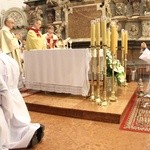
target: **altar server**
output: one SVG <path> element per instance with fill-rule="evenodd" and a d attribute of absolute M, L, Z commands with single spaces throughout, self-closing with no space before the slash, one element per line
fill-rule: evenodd
<path fill-rule="evenodd" d="M 58 38 L 56 34 L 54 34 L 54 27 L 53 26 L 49 26 L 48 28 L 48 32 L 45 34 L 44 35 L 46 39 L 47 50 L 48 49 L 55 48 L 58 41 Z"/>
<path fill-rule="evenodd" d="M 44 131 L 44 126 L 38 123 L 31 123 L 31 119 L 28 111 L 24 101 L 17 87 L 18 83 L 19 73 L 20 73 L 18 65 L 16 61 L 11 57 L 0 51 L 0 150 L 15 149 L 22 148 L 31 147 L 40 142 L 44 134 L 43 129 Z"/>
<path fill-rule="evenodd" d="M 35 19 L 34 22 L 33 26 L 29 28 L 29 30 L 27 34 L 26 43 L 26 49 L 29 50 L 39 50 L 46 49 L 46 42 L 44 36 L 41 34 L 40 29 L 42 24 L 41 20 L 37 19 Z"/>

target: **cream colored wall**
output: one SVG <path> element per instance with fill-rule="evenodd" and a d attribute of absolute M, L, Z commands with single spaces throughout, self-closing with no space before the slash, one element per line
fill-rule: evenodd
<path fill-rule="evenodd" d="M 15 7 L 23 8 L 21 7 L 25 6 L 24 2 L 23 4 L 24 0 L 0 0 L 0 13 L 2 10 L 6 11 L 10 8 Z"/>

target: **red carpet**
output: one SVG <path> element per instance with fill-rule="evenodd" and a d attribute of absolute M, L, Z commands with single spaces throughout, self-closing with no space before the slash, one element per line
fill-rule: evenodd
<path fill-rule="evenodd" d="M 126 114 L 120 126 L 120 129 L 125 130 L 139 132 L 150 133 L 150 99 L 148 98 L 138 98 L 136 94 L 135 92 L 131 99 L 131 103 L 130 104 L 126 110 Z"/>
<path fill-rule="evenodd" d="M 40 92 L 41 91 L 34 90 L 30 90 L 26 89 L 26 90 L 21 91 L 21 93 L 23 97 L 27 97 Z"/>

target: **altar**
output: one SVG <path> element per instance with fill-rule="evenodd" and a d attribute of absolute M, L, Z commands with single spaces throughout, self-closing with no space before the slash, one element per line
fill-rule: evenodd
<path fill-rule="evenodd" d="M 24 54 L 25 81 L 25 85 L 27 89 L 31 89 L 45 91 L 61 93 L 70 93 L 68 94 L 87 96 L 90 88 L 89 77 L 88 77 L 90 58 L 91 60 L 89 49 L 58 49 L 56 50 L 41 50 L 25 51 Z"/>

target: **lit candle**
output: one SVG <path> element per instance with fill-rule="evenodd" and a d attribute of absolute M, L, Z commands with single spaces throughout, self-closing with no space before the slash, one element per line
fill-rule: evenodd
<path fill-rule="evenodd" d="M 122 29 L 121 32 L 121 45 L 124 51 L 125 39 L 125 32 L 124 31 L 126 30 Z"/>
<path fill-rule="evenodd" d="M 124 40 L 125 38 L 124 42 L 125 40 L 124 46 L 125 54 L 129 53 L 128 52 L 128 32 L 125 30 Z"/>
<path fill-rule="evenodd" d="M 118 36 L 117 26 L 116 28 L 116 42 L 115 40 L 116 44 L 116 52 L 118 49 L 118 40 L 119 34 Z"/>
<path fill-rule="evenodd" d="M 114 24 L 112 24 L 111 27 L 111 48 L 112 54 L 115 54 L 116 52 L 116 46 L 117 36 L 116 32 L 117 33 L 116 29 L 116 25 Z"/>
<path fill-rule="evenodd" d="M 95 46 L 95 20 L 92 20 L 91 23 L 91 46 Z"/>
<path fill-rule="evenodd" d="M 96 30 L 95 28 L 96 32 L 95 30 L 96 34 L 95 32 L 96 36 L 96 45 L 100 45 L 100 19 L 98 17 L 96 20 L 96 28 L 95 26 Z"/>
<path fill-rule="evenodd" d="M 101 21 L 101 23 L 102 29 L 101 27 L 102 31 L 102 43 L 103 45 L 107 45 L 107 40 L 106 27 L 106 18 L 103 17 Z"/>
<path fill-rule="evenodd" d="M 107 30 L 107 45 L 110 49 L 110 38 L 111 34 L 110 29 L 109 27 Z"/>

